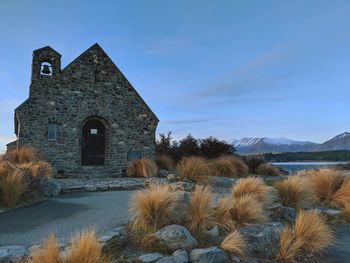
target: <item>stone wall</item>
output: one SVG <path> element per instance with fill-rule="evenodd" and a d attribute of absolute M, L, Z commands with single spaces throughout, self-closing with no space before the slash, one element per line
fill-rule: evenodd
<path fill-rule="evenodd" d="M 63 170 L 67 173 L 81 170 L 81 147 L 82 127 L 85 121 L 94 118 L 99 119 L 106 127 L 106 141 L 105 164 L 104 169 L 112 171 L 120 176 L 122 169 L 127 168 L 127 151 L 140 151 L 144 157 L 154 158 L 155 150 L 155 135 L 158 119 L 128 81 L 105 53 L 99 45 L 95 44 L 62 70 L 59 69 L 60 65 L 57 61 L 61 56 L 49 47 L 44 48 L 33 52 L 32 78 L 29 98 L 15 110 L 16 128 L 20 145 L 29 144 L 39 150 L 44 159 L 52 163 L 56 170 Z M 41 62 L 50 60 L 52 56 L 52 76 L 38 76 Z M 58 127 L 57 140 L 51 142 L 48 138 L 48 126 L 49 122 L 56 122 Z"/>

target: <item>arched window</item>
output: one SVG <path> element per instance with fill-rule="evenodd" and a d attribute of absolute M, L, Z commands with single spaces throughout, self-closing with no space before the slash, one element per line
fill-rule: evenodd
<path fill-rule="evenodd" d="M 48 139 L 51 140 L 56 140 L 57 138 L 57 124 L 52 122 L 50 124 L 49 122 L 48 129 Z"/>
<path fill-rule="evenodd" d="M 42 64 L 41 62 L 40 71 L 40 75 L 45 76 L 51 76 L 52 74 L 52 66 L 51 64 L 47 62 L 43 62 Z"/>

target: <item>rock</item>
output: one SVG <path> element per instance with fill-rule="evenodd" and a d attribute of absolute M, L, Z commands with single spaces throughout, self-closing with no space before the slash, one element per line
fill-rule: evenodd
<path fill-rule="evenodd" d="M 188 263 L 189 261 L 189 256 L 187 251 L 182 250 L 178 250 L 173 253 L 173 257 L 177 258 L 176 259 L 176 262 L 181 263 Z"/>
<path fill-rule="evenodd" d="M 231 262 L 236 263 L 240 263 L 241 261 L 241 260 L 238 256 L 232 255 L 230 255 Z"/>
<path fill-rule="evenodd" d="M 170 172 L 166 170 L 162 169 L 158 171 L 158 177 L 162 178 L 166 178 L 169 173 L 170 175 Z"/>
<path fill-rule="evenodd" d="M 138 259 L 140 262 L 147 263 L 155 262 L 160 259 L 164 256 L 158 253 L 148 253 L 150 254 L 145 254 L 141 256 L 138 257 Z"/>
<path fill-rule="evenodd" d="M 165 184 L 167 183 L 166 178 L 150 177 L 152 178 L 147 178 L 144 182 L 144 186 L 147 187 L 148 187 L 152 184 Z"/>
<path fill-rule="evenodd" d="M 185 205 L 189 203 L 190 197 L 189 198 L 189 193 L 185 191 L 177 191 L 176 194 L 176 199 L 174 207 L 174 211 L 176 211 L 176 213 L 174 215 L 174 221 L 181 225 L 184 220 L 186 215 L 186 211 L 184 208 Z"/>
<path fill-rule="evenodd" d="M 195 186 L 195 183 L 191 182 L 174 182 L 169 184 L 169 188 L 173 191 L 185 191 L 189 192 L 193 190 Z"/>
<path fill-rule="evenodd" d="M 279 203 L 275 203 L 269 207 L 268 208 L 268 209 L 270 213 L 269 218 L 273 221 L 287 220 L 288 222 L 293 223 L 294 223 L 296 216 L 296 212 L 294 208 L 290 207 L 286 207 Z"/>
<path fill-rule="evenodd" d="M 207 233 L 208 235 L 216 237 L 217 236 L 219 236 L 219 228 L 216 224 L 212 229 L 208 230 Z"/>
<path fill-rule="evenodd" d="M 177 179 L 175 175 L 173 174 L 168 174 L 166 178 L 167 178 L 167 182 L 170 183 L 176 182 Z"/>
<path fill-rule="evenodd" d="M 197 244 L 196 240 L 194 239 L 190 233 L 185 227 L 178 225 L 170 225 L 160 229 L 160 230 L 153 234 L 154 238 L 158 241 L 160 245 L 165 247 L 170 250 L 173 251 L 179 250 L 179 249 L 188 251 L 194 248 Z"/>
<path fill-rule="evenodd" d="M 283 205 L 282 210 L 282 218 L 290 222 L 290 223 L 294 223 L 296 218 L 296 210 L 294 208 L 288 207 L 284 207 Z"/>
<path fill-rule="evenodd" d="M 341 218 L 341 210 L 333 208 L 317 207 L 314 209 L 319 212 L 321 215 L 325 216 L 327 220 L 336 220 Z"/>
<path fill-rule="evenodd" d="M 173 256 L 166 256 L 168 257 L 164 257 L 156 262 L 157 263 L 179 263 L 182 261 L 177 261 L 175 257 Z"/>
<path fill-rule="evenodd" d="M 274 259 L 276 254 L 279 247 L 279 235 L 283 228 L 283 224 L 279 222 L 274 222 L 272 223 L 259 224 L 240 228 L 240 232 L 247 243 L 247 254 L 250 256 L 260 258 Z"/>
<path fill-rule="evenodd" d="M 26 247 L 18 245 L 12 245 L 8 246 L 0 246 L 0 262 L 10 262 L 10 260 L 14 260 L 19 259 L 26 255 L 28 252 L 26 248 Z"/>
<path fill-rule="evenodd" d="M 97 190 L 97 186 L 93 185 L 85 185 L 84 187 L 85 191 L 92 192 L 98 191 Z"/>
<path fill-rule="evenodd" d="M 196 249 L 192 250 L 190 253 L 190 262 L 195 263 L 223 263 L 230 262 L 228 255 L 221 249 L 217 247 L 210 247 L 212 248 Z"/>
<path fill-rule="evenodd" d="M 62 188 L 59 182 L 58 182 L 53 178 L 49 178 L 51 177 L 40 180 L 40 195 L 42 195 L 48 197 L 54 197 L 59 195 L 62 189 Z"/>

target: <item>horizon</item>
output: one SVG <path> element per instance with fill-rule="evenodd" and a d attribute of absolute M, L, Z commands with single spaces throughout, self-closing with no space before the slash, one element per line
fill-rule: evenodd
<path fill-rule="evenodd" d="M 196 138 L 217 137 L 229 142 L 245 137 L 285 137 L 292 140 L 322 143 L 342 133 L 350 131 L 349 107 L 350 87 L 350 34 L 348 28 L 350 21 L 350 3 L 346 1 L 329 2 L 325 1 L 297 1 L 289 2 L 267 1 L 224 1 L 219 5 L 209 1 L 146 2 L 142 1 L 131 1 L 112 4 L 108 1 L 88 2 L 79 0 L 74 2 L 49 3 L 18 1 L 4 1 L 0 3 L 0 28 L 2 33 L 0 71 L 0 152 L 5 150 L 5 145 L 15 139 L 13 120 L 14 109 L 27 98 L 29 91 L 32 50 L 48 45 L 62 54 L 62 69 L 97 41 L 160 119 L 156 135 L 170 131 L 177 141 L 190 133 Z"/>

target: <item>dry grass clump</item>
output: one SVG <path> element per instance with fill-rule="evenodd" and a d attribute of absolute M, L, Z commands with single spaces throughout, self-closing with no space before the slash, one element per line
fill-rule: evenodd
<path fill-rule="evenodd" d="M 172 158 L 167 155 L 163 155 L 165 154 L 161 155 L 157 155 L 155 161 L 158 168 L 158 169 L 162 169 L 170 171 L 171 170 L 174 168 L 174 162 Z"/>
<path fill-rule="evenodd" d="M 208 174 L 209 170 L 209 167 L 207 163 L 206 159 L 205 159 L 201 157 L 197 157 L 193 156 L 194 157 L 185 157 L 178 163 L 176 168 L 180 175 L 180 179 L 183 180 L 185 179 L 196 182 L 200 182 L 201 181 L 203 176 Z"/>
<path fill-rule="evenodd" d="M 36 177 L 50 177 L 52 174 L 52 168 L 50 164 L 46 162 L 42 161 L 38 161 L 40 162 L 32 163 L 21 163 L 17 165 L 18 169 L 22 170 L 25 174 L 29 175 L 35 178 Z"/>
<path fill-rule="evenodd" d="M 331 198 L 331 205 L 340 208 L 345 207 L 345 206 L 350 204 L 350 179 L 348 176 L 343 182 L 341 186 L 338 190 L 339 191 L 335 192 Z"/>
<path fill-rule="evenodd" d="M 250 195 L 244 195 L 233 200 L 232 208 L 230 210 L 230 216 L 234 223 L 236 228 L 237 228 L 251 224 L 264 222 L 266 219 L 263 208 L 263 204 L 257 201 L 256 198 Z"/>
<path fill-rule="evenodd" d="M 241 258 L 245 256 L 246 242 L 238 231 L 234 231 L 228 235 L 223 241 L 220 246 L 223 250 L 234 255 L 241 257 Z"/>
<path fill-rule="evenodd" d="M 142 159 L 131 161 L 128 165 L 126 172 L 128 177 L 147 177 L 147 178 L 156 176 L 158 171 L 157 167 L 154 161 L 146 158 L 140 158 Z"/>
<path fill-rule="evenodd" d="M 225 155 L 213 160 L 210 162 L 210 166 L 211 174 L 215 175 L 215 176 L 236 177 L 244 177 L 248 175 L 248 166 L 240 159 L 233 156 L 227 155 Z"/>
<path fill-rule="evenodd" d="M 276 176 L 280 175 L 280 170 L 276 167 L 270 164 L 261 164 L 255 169 L 257 170 L 255 171 L 257 175 Z"/>
<path fill-rule="evenodd" d="M 347 221 L 350 223 L 350 204 L 347 204 L 342 210 L 342 217 Z"/>
<path fill-rule="evenodd" d="M 1 176 L 0 179 L 0 205 L 6 207 L 11 207 L 15 205 L 20 201 L 24 194 L 28 189 L 28 185 L 25 180 L 23 172 L 17 169 L 9 172 L 9 174 Z"/>
<path fill-rule="evenodd" d="M 333 196 L 339 189 L 344 181 L 344 177 L 336 170 L 325 169 L 316 170 L 312 171 L 308 177 L 311 186 L 314 193 L 315 201 L 322 204 L 330 205 L 332 201 L 336 202 Z M 337 198 L 339 199 L 340 197 L 338 194 Z"/>
<path fill-rule="evenodd" d="M 54 235 L 50 235 L 43 243 L 43 247 L 32 252 L 31 253 L 28 258 L 25 262 L 28 263 L 62 263 L 62 261 L 60 257 L 59 245 Z"/>
<path fill-rule="evenodd" d="M 233 229 L 235 225 L 231 217 L 231 213 L 230 212 L 232 208 L 232 201 L 230 198 L 226 197 L 227 198 L 221 198 L 218 203 L 216 207 L 213 210 L 212 214 L 212 218 L 213 224 L 218 225 L 220 229 L 224 229 L 225 231 L 229 231 Z"/>
<path fill-rule="evenodd" d="M 229 157 L 231 161 L 234 165 L 236 169 L 237 173 L 237 177 L 246 177 L 249 173 L 249 168 L 242 159 L 237 158 L 232 156 Z"/>
<path fill-rule="evenodd" d="M 279 181 L 275 183 L 275 187 L 281 203 L 285 206 L 290 207 L 297 209 L 301 208 L 305 205 L 308 204 L 311 198 L 311 191 L 307 181 L 304 177 L 296 176 L 294 177 L 288 177 L 287 179 Z"/>
<path fill-rule="evenodd" d="M 168 186 L 164 185 L 156 184 L 152 184 L 149 188 L 141 191 L 137 191 L 132 197 L 131 204 L 131 208 L 130 212 L 134 217 L 134 223 L 133 228 L 136 229 L 147 227 L 158 229 L 168 224 L 172 220 L 173 216 L 173 211 L 176 199 L 176 195 L 169 190 Z"/>
<path fill-rule="evenodd" d="M 32 148 L 27 146 L 24 146 L 17 149 L 12 149 L 7 151 L 5 155 L 8 159 L 17 164 L 21 163 L 38 162 L 39 162 L 41 158 L 37 151 Z"/>
<path fill-rule="evenodd" d="M 280 261 L 287 262 L 293 262 L 296 256 L 301 256 L 305 253 L 321 253 L 323 249 L 330 245 L 333 239 L 333 234 L 329 226 L 324 222 L 319 214 L 315 211 L 307 212 L 299 211 L 293 228 L 288 227 L 284 229 L 281 233 L 280 238 L 280 245 L 279 252 L 276 258 Z"/>
<path fill-rule="evenodd" d="M 195 190 L 190 194 L 190 198 L 189 202 L 186 207 L 186 216 L 187 228 L 193 233 L 198 234 L 202 234 L 206 232 L 211 223 L 211 208 L 210 210 L 212 199 L 212 194 L 211 190 L 207 187 L 203 186 L 196 186 Z"/>
<path fill-rule="evenodd" d="M 260 178 L 252 177 L 248 177 L 246 178 L 240 179 L 232 188 L 232 195 L 234 199 L 240 197 L 244 196 L 249 195 L 255 198 L 259 202 L 261 202 L 265 204 L 268 203 L 269 199 L 269 187 L 265 185 L 263 180 Z"/>

